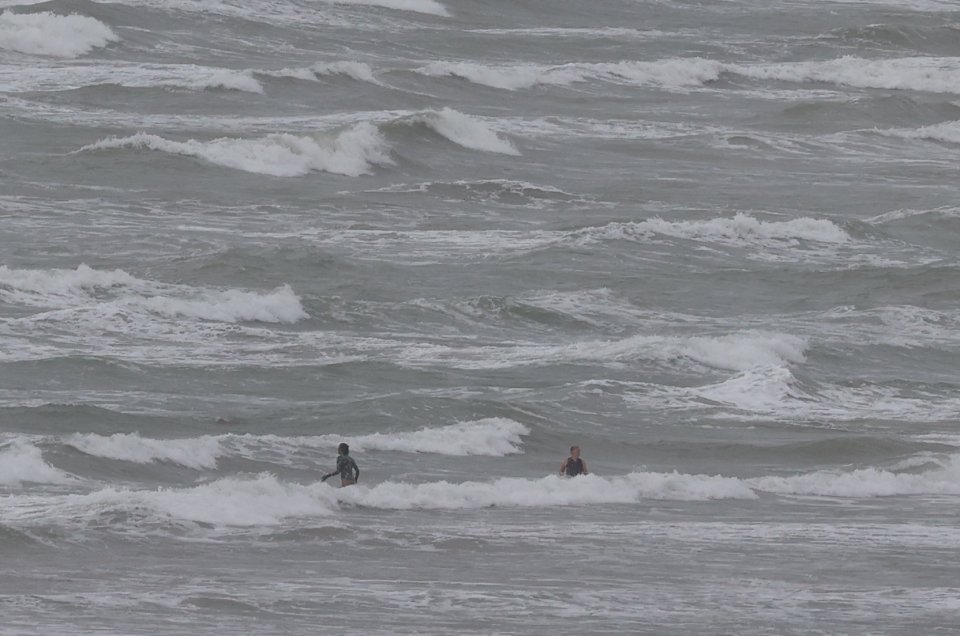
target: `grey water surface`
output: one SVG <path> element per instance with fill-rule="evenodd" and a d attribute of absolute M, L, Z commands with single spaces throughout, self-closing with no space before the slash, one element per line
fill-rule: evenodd
<path fill-rule="evenodd" d="M 931 634 L 960 630 L 960 380 L 960 6 L 952 0 L 522 0 L 57 0 L 35 3 L 0 3 L 0 634 Z M 344 440 L 363 472 L 354 488 L 322 481 Z M 555 474 L 571 443 L 580 445 L 593 475 L 566 480 Z"/>

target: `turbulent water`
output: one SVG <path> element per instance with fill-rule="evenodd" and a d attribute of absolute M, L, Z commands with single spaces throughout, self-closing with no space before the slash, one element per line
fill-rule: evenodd
<path fill-rule="evenodd" d="M 0 632 L 6 634 L 478 634 L 912 634 L 957 629 L 960 534 L 960 258 L 960 11 L 955 0 L 639 0 L 515 2 L 500 0 L 54 0 L 36 3 L 1 0 L 0 10 Z M 355 488 L 320 481 L 346 440 L 363 473 Z M 571 443 L 580 445 L 592 475 L 567 480 L 555 474 Z"/>

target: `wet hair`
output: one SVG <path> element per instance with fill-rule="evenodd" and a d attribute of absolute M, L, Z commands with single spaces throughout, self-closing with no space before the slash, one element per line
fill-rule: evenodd
<path fill-rule="evenodd" d="M 340 443 L 338 447 L 338 453 L 344 455 L 348 455 L 349 453 L 349 445 L 346 443 Z"/>
<path fill-rule="evenodd" d="M 575 449 L 579 449 L 580 448 L 578 445 L 574 445 L 570 447 L 570 452 L 572 453 Z"/>

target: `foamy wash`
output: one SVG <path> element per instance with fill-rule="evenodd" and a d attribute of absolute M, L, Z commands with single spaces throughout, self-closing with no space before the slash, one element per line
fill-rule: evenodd
<path fill-rule="evenodd" d="M 0 2 L 0 634 L 718 634 L 923 634 L 955 628 L 960 473 L 958 144 L 960 140 L 960 13 L 946 0 L 521 3 L 426 0 L 192 0 Z M 359 484 L 341 489 L 326 481 L 342 441 L 363 469 Z M 592 474 L 566 480 L 555 473 L 571 444 L 579 444 Z"/>

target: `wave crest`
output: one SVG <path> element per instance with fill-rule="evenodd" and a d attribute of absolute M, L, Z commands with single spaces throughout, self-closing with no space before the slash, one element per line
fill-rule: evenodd
<path fill-rule="evenodd" d="M 396 120 L 395 125 L 410 125 L 423 124 L 448 140 L 465 148 L 482 151 L 516 156 L 520 154 L 512 142 L 499 136 L 480 120 L 450 108 L 446 107 L 438 111 L 426 111 Z"/>
<path fill-rule="evenodd" d="M 226 456 L 242 457 L 262 461 L 279 461 L 283 463 L 297 453 L 313 454 L 314 449 L 332 449 L 340 442 L 348 442 L 354 451 L 396 451 L 414 453 L 429 453 L 452 456 L 502 456 L 523 453 L 523 437 L 531 432 L 526 426 L 508 418 L 487 418 L 479 420 L 457 423 L 447 426 L 405 432 L 379 433 L 355 436 L 331 435 L 286 437 L 275 435 L 232 434 L 174 439 L 143 438 L 137 433 L 119 433 L 107 436 L 95 434 L 76 434 L 64 439 L 64 443 L 88 455 L 116 460 L 140 463 L 169 462 L 199 470 L 215 469 L 220 458 Z"/>
<path fill-rule="evenodd" d="M 105 24 L 93 18 L 74 14 L 63 16 L 48 11 L 21 14 L 4 11 L 0 16 L 0 48 L 33 55 L 42 55 L 65 58 L 75 58 L 87 53 L 95 48 L 107 46 L 109 43 L 119 41 L 119 37 Z"/>
<path fill-rule="evenodd" d="M 16 441 L 10 444 L 0 448 L 0 485 L 10 485 L 15 486 L 25 483 L 51 483 L 56 484 L 72 482 L 74 478 L 43 460 L 41 449 L 29 443 Z"/>
<path fill-rule="evenodd" d="M 95 302 L 97 308 L 108 312 L 140 311 L 171 318 L 180 317 L 231 323 L 249 321 L 292 323 L 308 317 L 298 297 L 287 284 L 266 293 L 232 289 L 216 290 L 166 284 L 137 278 L 121 270 L 96 270 L 82 263 L 77 269 L 19 270 L 0 265 L 0 299 L 33 307 L 64 309 L 87 309 Z"/>
<path fill-rule="evenodd" d="M 738 213 L 732 218 L 717 218 L 693 221 L 669 221 L 659 218 L 636 222 L 614 222 L 601 227 L 585 228 L 572 236 L 588 241 L 605 240 L 647 240 L 657 235 L 690 240 L 700 240 L 737 245 L 743 245 L 770 242 L 788 242 L 807 241 L 830 244 L 846 244 L 852 239 L 846 231 L 830 220 L 802 217 L 784 221 L 764 221 L 744 213 Z"/>
<path fill-rule="evenodd" d="M 655 86 L 677 89 L 699 85 L 719 79 L 722 67 L 721 63 L 701 58 L 679 58 L 650 62 L 628 61 L 612 63 L 573 63 L 558 65 L 526 64 L 493 66 L 469 62 L 436 61 L 416 70 L 423 75 L 435 77 L 453 76 L 465 79 L 473 83 L 508 90 L 526 89 L 541 85 L 566 86 L 574 83 L 597 80 L 620 84 Z"/>
<path fill-rule="evenodd" d="M 331 139 L 323 136 L 298 136 L 290 134 L 273 134 L 258 139 L 222 138 L 204 142 L 191 139 L 184 142 L 169 140 L 157 135 L 141 133 L 126 137 L 111 137 L 83 147 L 75 152 L 89 152 L 116 149 L 145 149 L 198 158 L 217 165 L 255 173 L 284 177 L 303 176 L 315 170 L 350 176 L 370 173 L 374 164 L 391 164 L 389 145 L 374 125 L 362 122 Z"/>

